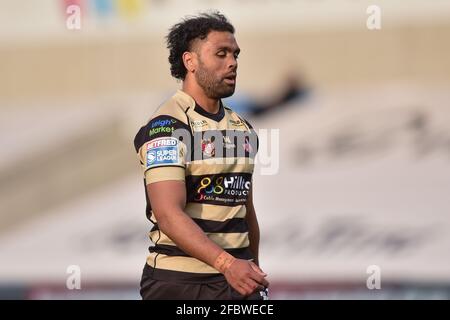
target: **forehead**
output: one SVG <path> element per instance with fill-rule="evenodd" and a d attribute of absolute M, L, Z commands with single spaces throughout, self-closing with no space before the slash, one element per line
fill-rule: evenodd
<path fill-rule="evenodd" d="M 211 49 L 220 48 L 221 48 L 225 47 L 230 49 L 231 50 L 235 50 L 239 49 L 239 47 L 235 38 L 233 34 L 229 32 L 213 31 L 211 31 L 203 42 L 203 47 Z"/>

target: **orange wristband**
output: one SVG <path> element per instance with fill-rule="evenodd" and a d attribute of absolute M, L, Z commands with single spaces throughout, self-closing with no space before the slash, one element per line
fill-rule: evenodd
<path fill-rule="evenodd" d="M 230 254 L 225 251 L 224 251 L 217 257 L 214 263 L 214 268 L 215 268 L 220 272 L 223 274 L 224 274 L 231 265 L 236 259 Z"/>

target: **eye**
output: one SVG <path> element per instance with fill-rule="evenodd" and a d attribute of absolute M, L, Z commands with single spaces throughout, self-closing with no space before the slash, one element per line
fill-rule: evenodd
<path fill-rule="evenodd" d="M 235 53 L 234 56 L 235 59 L 238 59 L 239 57 L 239 53 Z"/>
<path fill-rule="evenodd" d="M 218 56 L 222 58 L 226 57 L 226 52 L 224 51 L 220 51 L 217 53 L 217 57 Z"/>

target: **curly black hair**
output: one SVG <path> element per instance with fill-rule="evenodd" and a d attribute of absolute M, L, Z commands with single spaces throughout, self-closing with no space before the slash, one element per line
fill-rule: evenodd
<path fill-rule="evenodd" d="M 177 79 L 184 80 L 187 72 L 182 59 L 183 53 L 191 50 L 191 45 L 195 39 L 205 39 L 211 31 L 226 31 L 234 34 L 235 30 L 232 24 L 227 19 L 225 16 L 218 12 L 211 13 L 202 13 L 197 16 L 191 16 L 183 19 L 183 21 L 170 28 L 169 33 L 166 38 L 167 42 L 167 47 L 170 51 L 168 60 L 170 64 L 171 75 Z"/>

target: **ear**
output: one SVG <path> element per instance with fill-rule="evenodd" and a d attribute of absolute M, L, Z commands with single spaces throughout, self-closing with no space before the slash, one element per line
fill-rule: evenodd
<path fill-rule="evenodd" d="M 197 65 L 197 60 L 194 52 L 189 52 L 187 51 L 183 53 L 182 57 L 184 65 L 188 72 L 195 72 Z"/>

